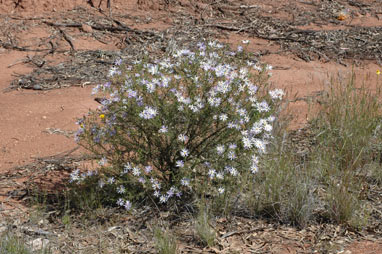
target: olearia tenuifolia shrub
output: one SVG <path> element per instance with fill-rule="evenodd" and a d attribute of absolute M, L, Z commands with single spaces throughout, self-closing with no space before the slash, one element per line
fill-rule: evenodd
<path fill-rule="evenodd" d="M 100 192 L 107 193 L 111 201 L 120 206 L 130 210 L 132 201 L 148 197 L 160 204 L 166 204 L 171 200 L 184 201 L 194 197 L 226 198 L 237 192 L 248 177 L 256 177 L 260 157 L 267 151 L 267 144 L 272 137 L 272 128 L 278 103 L 284 94 L 281 89 L 269 90 L 267 84 L 271 67 L 259 64 L 239 46 L 238 51 L 231 52 L 228 47 L 216 42 L 197 43 L 194 51 L 188 49 L 178 50 L 160 59 L 143 58 L 130 65 L 118 60 L 109 72 L 110 82 L 94 87 L 94 94 L 103 94 L 102 105 L 98 110 L 91 111 L 78 122 L 80 126 L 75 139 L 83 146 L 101 158 L 99 170 L 81 173 L 77 170 L 71 174 L 71 181 L 79 184 L 91 181 L 97 184 Z"/>

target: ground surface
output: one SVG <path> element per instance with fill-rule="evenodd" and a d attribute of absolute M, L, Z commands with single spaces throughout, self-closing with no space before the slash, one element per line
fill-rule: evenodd
<path fill-rule="evenodd" d="M 377 80 L 376 71 L 381 68 L 382 55 L 378 42 L 382 40 L 382 2 L 373 0 L 345 1 L 315 1 L 273 0 L 220 1 L 184 0 L 155 1 L 149 0 L 112 0 L 112 17 L 104 0 L 98 9 L 99 1 L 33 0 L 2 0 L 0 4 L 0 105 L 1 109 L 0 136 L 0 224 L 15 217 L 18 211 L 28 211 L 22 201 L 23 191 L 32 179 L 53 183 L 62 172 L 55 170 L 63 159 L 70 157 L 81 161 L 82 150 L 77 148 L 72 135 L 76 129 L 75 120 L 91 109 L 97 108 L 97 104 L 91 94 L 92 87 L 99 82 L 104 81 L 107 70 L 119 55 L 129 61 L 137 51 L 145 49 L 155 54 L 166 48 L 170 38 L 176 38 L 180 45 L 187 45 L 202 37 L 218 39 L 236 47 L 244 40 L 249 39 L 248 51 L 256 52 L 260 60 L 273 66 L 272 85 L 288 90 L 290 102 L 289 110 L 295 117 L 289 128 L 296 129 L 306 124 L 309 101 L 326 88 L 331 77 L 344 77 L 354 69 L 358 79 L 365 81 L 365 85 L 373 87 Z M 234 235 L 224 238 L 219 249 L 204 251 L 220 253 L 231 253 L 235 251 L 246 253 L 312 253 L 314 242 L 308 237 L 318 237 L 316 228 L 311 233 L 285 227 L 269 228 L 257 232 L 254 228 L 261 227 L 261 221 L 251 227 L 248 221 L 236 221 L 239 225 Z M 333 229 L 336 234 L 328 234 L 327 245 L 339 240 L 328 253 L 382 253 L 382 240 L 355 234 L 350 237 Z M 195 247 L 182 246 L 184 252 L 203 252 Z M 349 9 L 344 20 L 338 20 L 339 14 L 342 9 Z M 70 253 L 70 248 L 61 247 L 62 253 Z M 61 234 L 56 241 L 65 239 Z M 24 221 L 20 216 L 19 227 Z M 140 246 L 146 245 L 136 240 Z M 222 229 L 222 235 L 228 233 Z"/>

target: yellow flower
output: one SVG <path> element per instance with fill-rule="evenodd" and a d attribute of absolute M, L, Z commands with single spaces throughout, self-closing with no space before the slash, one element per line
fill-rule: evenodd
<path fill-rule="evenodd" d="M 103 115 L 102 113 L 99 117 L 102 119 L 106 118 L 105 117 L 104 113 Z"/>
<path fill-rule="evenodd" d="M 376 72 L 377 75 L 380 75 L 381 73 L 380 69 L 379 71 L 378 69 Z"/>
<path fill-rule="evenodd" d="M 341 14 L 337 16 L 337 19 L 341 21 L 345 20 L 346 18 L 347 17 L 343 14 Z"/>
<path fill-rule="evenodd" d="M 344 9 L 340 11 L 337 15 L 337 20 L 343 21 L 344 20 L 348 18 L 349 16 L 349 11 L 348 9 Z"/>

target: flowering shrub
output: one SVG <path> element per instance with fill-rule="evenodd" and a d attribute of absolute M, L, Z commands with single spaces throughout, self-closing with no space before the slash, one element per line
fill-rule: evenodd
<path fill-rule="evenodd" d="M 117 204 L 129 209 L 133 199 L 149 195 L 160 203 L 167 203 L 171 198 L 191 197 L 195 195 L 205 195 L 216 197 L 233 193 L 247 176 L 255 175 L 258 169 L 259 156 L 266 152 L 266 147 L 271 137 L 273 116 L 277 103 L 283 96 L 283 91 L 278 89 L 267 92 L 266 87 L 270 66 L 264 65 L 260 66 L 251 60 L 241 47 L 235 52 L 216 42 L 198 43 L 196 51 L 182 49 L 159 60 L 142 59 L 129 66 L 118 60 L 109 72 L 110 82 L 94 87 L 94 94 L 103 93 L 102 106 L 78 121 L 80 127 L 76 135 L 76 140 L 83 146 L 101 157 L 99 172 L 81 173 L 75 170 L 71 176 L 71 181 L 79 183 L 93 177 L 98 178 L 98 188 L 113 192 Z"/>

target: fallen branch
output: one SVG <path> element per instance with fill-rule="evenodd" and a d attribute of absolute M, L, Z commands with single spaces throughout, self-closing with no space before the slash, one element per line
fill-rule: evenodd
<path fill-rule="evenodd" d="M 236 231 L 230 232 L 227 233 L 220 237 L 223 238 L 221 239 L 227 238 L 234 235 L 248 234 L 251 233 L 262 231 L 265 229 L 267 229 L 267 227 L 261 227 L 259 228 L 247 230 Z"/>
<path fill-rule="evenodd" d="M 30 49 L 26 47 L 22 47 L 15 45 L 14 45 L 10 43 L 2 42 L 0 39 L 0 47 L 2 47 L 6 49 L 10 49 L 15 50 L 27 52 L 28 51 L 33 52 L 31 51 L 36 52 L 42 52 L 50 50 L 51 49 Z"/>
<path fill-rule="evenodd" d="M 75 51 L 74 45 L 72 41 L 72 38 L 64 31 L 60 28 L 58 26 L 58 29 L 63 37 L 69 44 L 72 50 Z"/>
<path fill-rule="evenodd" d="M 127 26 L 117 20 L 113 19 L 113 20 L 117 25 L 118 23 L 118 27 L 111 26 L 97 25 L 90 25 L 91 28 L 95 30 L 103 31 L 118 32 L 132 32 L 139 35 L 157 36 L 155 33 L 146 31 L 141 31 L 127 27 Z M 67 23 L 69 24 L 61 23 L 55 23 L 47 21 L 43 21 L 45 24 L 56 27 L 66 27 L 81 28 L 83 24 L 79 23 Z"/>

